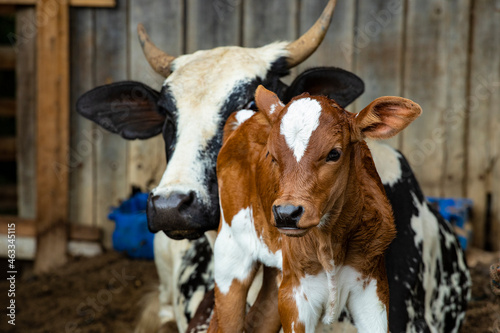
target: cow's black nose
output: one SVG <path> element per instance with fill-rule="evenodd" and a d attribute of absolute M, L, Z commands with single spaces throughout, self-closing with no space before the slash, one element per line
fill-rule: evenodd
<path fill-rule="evenodd" d="M 272 209 L 274 216 L 277 229 L 278 228 L 290 228 L 297 229 L 298 227 L 297 225 L 300 219 L 304 212 L 304 208 L 302 206 L 284 205 L 285 206 L 277 205 L 273 205 Z"/>
<path fill-rule="evenodd" d="M 187 193 L 177 192 L 172 192 L 167 196 L 150 194 L 148 198 L 147 212 L 148 226 L 151 232 L 157 232 L 161 230 L 171 230 L 180 226 L 175 225 L 181 223 L 187 218 L 189 209 L 196 200 L 195 192 L 191 191 Z"/>

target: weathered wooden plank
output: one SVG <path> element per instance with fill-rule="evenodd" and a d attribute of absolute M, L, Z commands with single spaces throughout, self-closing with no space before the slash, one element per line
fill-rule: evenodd
<path fill-rule="evenodd" d="M 130 79 L 144 83 L 159 91 L 165 78 L 156 73 L 147 63 L 137 38 L 137 23 L 143 23 L 151 38 L 157 46 L 166 52 L 176 56 L 182 54 L 183 36 L 183 30 L 184 0 L 175 0 L 163 1 L 159 7 L 156 0 L 131 1 L 129 9 L 129 29 Z M 160 136 L 143 141 L 139 140 L 130 141 L 128 155 L 128 180 L 131 185 L 138 186 L 142 189 L 150 189 L 158 184 L 166 166 L 164 139 Z M 156 10 L 152 11 L 153 6 Z"/>
<path fill-rule="evenodd" d="M 243 45 L 249 47 L 259 47 L 278 40 L 286 40 L 293 41 L 297 36 L 298 28 L 297 15 L 298 5 L 297 1 L 283 0 L 274 0 L 272 1 L 260 0 L 254 1 L 244 1 L 244 20 Z"/>
<path fill-rule="evenodd" d="M 118 135 L 102 131 L 100 143 L 96 145 L 96 184 L 95 188 L 96 206 L 96 226 L 102 228 L 104 233 L 104 243 L 105 247 L 111 247 L 111 239 L 114 226 L 107 218 L 111 206 L 117 206 L 120 199 L 125 199 L 129 192 L 129 185 L 127 179 L 127 142 Z M 101 85 L 127 79 L 127 0 L 118 0 L 116 8 L 111 10 L 103 9 L 96 11 L 95 85 Z"/>
<path fill-rule="evenodd" d="M 445 197 L 463 197 L 465 193 L 464 181 L 466 165 L 465 154 L 465 139 L 466 117 L 466 99 L 469 52 L 468 48 L 470 19 L 470 0 L 445 2 L 448 7 L 444 30 L 447 50 L 447 54 L 444 60 L 447 72 L 446 87 L 446 109 L 443 121 L 445 132 L 445 138 L 443 142 L 443 147 L 445 154 L 442 169 L 441 195 Z"/>
<path fill-rule="evenodd" d="M 383 96 L 400 96 L 402 92 L 402 61 L 404 38 L 404 1 L 360 0 L 358 4 L 355 32 L 356 36 L 352 49 L 355 66 L 354 72 L 365 81 L 365 92 L 358 100 L 357 105 L 358 111 L 377 98 Z M 399 135 L 386 141 L 395 148 L 399 148 Z"/>
<path fill-rule="evenodd" d="M 298 5 L 298 0 L 274 0 L 272 1 L 260 0 L 244 2 L 243 33 L 243 45 L 247 47 L 260 47 L 275 41 L 293 41 L 299 36 L 298 31 L 299 23 L 297 19 Z M 289 84 L 297 74 L 297 68 L 291 70 L 291 75 L 282 79 L 285 83 Z"/>
<path fill-rule="evenodd" d="M 204 49 L 210 49 L 218 46 L 241 45 L 240 34 L 240 16 L 242 0 L 217 0 L 213 1 L 197 0 L 187 0 L 187 6 L 186 10 L 187 16 L 186 47 L 186 52 L 189 53 Z"/>
<path fill-rule="evenodd" d="M 356 1 L 337 1 L 337 3 L 330 27 L 322 43 L 312 56 L 299 66 L 299 72 L 311 67 L 320 66 L 333 66 L 349 70 L 353 70 L 353 57 L 355 52 L 354 45 L 354 26 L 356 10 Z M 299 13 L 300 17 L 300 26 L 299 33 L 303 34 L 313 25 L 320 16 L 326 5 L 327 1 L 307 0 L 302 0 Z"/>
<path fill-rule="evenodd" d="M 467 43 L 467 11 L 469 7 L 469 0 L 462 0 L 454 2 L 439 0 L 431 0 L 423 2 L 408 2 L 407 37 L 404 60 L 405 64 L 404 70 L 403 95 L 420 104 L 424 111 L 422 116 L 403 132 L 403 150 L 409 160 L 426 195 L 440 196 L 444 195 L 445 178 L 449 175 L 451 180 L 457 178 L 458 186 L 446 191 L 447 195 L 462 196 L 461 185 L 463 176 L 458 169 L 464 168 L 463 145 L 458 143 L 452 150 L 446 142 L 453 139 L 450 143 L 464 142 L 463 118 L 456 121 L 454 116 L 463 114 L 463 106 L 465 102 L 465 83 Z M 458 164 L 458 167 L 450 166 L 452 171 L 444 171 L 447 158 Z M 458 60 L 450 61 L 451 57 Z M 446 186 L 450 186 L 449 180 Z"/>
<path fill-rule="evenodd" d="M 116 0 L 70 0 L 70 4 L 71 6 L 80 7 L 115 7 L 116 5 Z"/>
<path fill-rule="evenodd" d="M 10 46 L 0 46 L 0 70 L 14 70 L 16 66 L 16 57 L 14 48 Z"/>
<path fill-rule="evenodd" d="M 497 251 L 500 247 L 499 241 L 500 237 L 500 175 L 499 171 L 500 155 L 500 118 L 498 110 L 500 103 L 500 47 L 500 2 L 495 0 L 478 0 L 474 2 L 473 37 L 470 82 L 470 90 L 468 94 L 468 127 L 467 146 L 468 150 L 467 181 L 467 196 L 474 201 L 473 214 L 474 245 L 484 247 L 486 243 L 490 243 Z M 487 197 L 489 193 L 491 197 L 491 211 L 488 215 Z M 486 230 L 486 220 L 489 216 L 492 230 Z"/>
<path fill-rule="evenodd" d="M 0 5 L 35 5 L 37 1 L 38 0 L 0 0 Z"/>
<path fill-rule="evenodd" d="M 20 218 L 16 216 L 0 215 L 0 234 L 8 234 L 9 225 L 15 224 L 15 230 L 16 236 L 25 237 L 36 237 L 36 224 L 35 220 L 29 219 Z M 75 224 L 70 224 L 69 231 L 69 237 L 71 240 L 86 241 L 93 241 L 100 242 L 102 237 L 101 230 L 95 227 L 77 225 Z"/>
<path fill-rule="evenodd" d="M 117 4 L 115 0 L 69 0 L 69 4 L 72 6 L 89 7 L 113 7 Z M 37 4 L 37 0 L 0 0 L 0 5 L 33 5 Z"/>
<path fill-rule="evenodd" d="M 12 98 L 0 98 L 0 116 L 3 117 L 15 117 L 16 115 L 16 100 Z"/>
<path fill-rule="evenodd" d="M 76 111 L 76 102 L 79 96 L 95 86 L 94 82 L 95 36 L 95 30 L 94 9 L 70 9 L 70 26 L 71 78 L 71 94 L 70 98 L 71 104 L 71 125 L 70 137 L 71 145 L 69 162 L 70 180 L 70 190 L 69 195 L 70 213 L 69 217 L 72 223 L 87 225 L 96 225 L 95 193 L 96 181 L 95 160 L 97 145 L 99 145 L 103 130 L 97 127 L 90 121 L 80 116 Z"/>
<path fill-rule="evenodd" d="M 36 210 L 36 163 L 35 159 L 36 153 L 35 137 L 36 133 L 36 69 L 36 30 L 28 36 L 24 24 L 27 22 L 36 22 L 35 9 L 26 7 L 27 8 L 18 8 L 16 15 L 16 34 L 23 37 L 17 40 L 16 48 L 17 52 L 16 75 L 16 122 L 17 144 L 17 173 L 18 195 L 18 213 L 20 217 L 34 219 Z"/>
<path fill-rule="evenodd" d="M 68 174 L 64 167 L 67 163 L 69 140 L 69 26 L 68 3 L 64 0 L 55 3 L 49 0 L 38 0 L 36 7 L 38 21 L 37 50 L 37 166 L 37 211 L 36 215 L 37 241 L 37 250 L 35 262 L 35 272 L 45 272 L 66 263 L 68 208 Z M 49 18 L 47 13 L 52 13 Z"/>

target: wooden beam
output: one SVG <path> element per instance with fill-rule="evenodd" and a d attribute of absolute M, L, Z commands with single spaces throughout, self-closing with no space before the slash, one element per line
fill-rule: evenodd
<path fill-rule="evenodd" d="M 16 115 L 16 103 L 15 99 L 11 98 L 0 98 L 0 117 L 15 117 Z"/>
<path fill-rule="evenodd" d="M 37 250 L 34 269 L 36 273 L 40 273 L 49 271 L 64 264 L 67 259 L 66 253 L 67 247 L 69 186 L 68 175 L 69 129 L 69 13 L 68 0 L 37 0 L 36 10 L 38 18 L 46 18 L 42 24 L 38 24 L 37 47 L 37 146 L 37 210 L 36 214 L 37 244 Z M 51 17 L 47 19 L 45 13 L 52 13 Z"/>
<path fill-rule="evenodd" d="M 116 0 L 70 0 L 70 4 L 71 6 L 82 7 L 115 7 L 116 5 Z"/>
<path fill-rule="evenodd" d="M 116 7 L 116 0 L 69 0 L 69 5 L 73 6 L 84 7 Z M 37 5 L 37 0 L 0 0 L 0 5 Z"/>
<path fill-rule="evenodd" d="M 0 234 L 8 234 L 8 225 L 15 224 L 15 232 L 16 236 L 25 237 L 36 237 L 36 225 L 35 220 L 21 218 L 16 216 L 0 215 Z M 71 224 L 69 232 L 69 238 L 72 240 L 80 241 L 101 242 L 102 238 L 102 230 L 96 227 L 80 225 Z"/>
<path fill-rule="evenodd" d="M 36 4 L 36 0 L 0 0 L 0 5 L 34 5 Z"/>

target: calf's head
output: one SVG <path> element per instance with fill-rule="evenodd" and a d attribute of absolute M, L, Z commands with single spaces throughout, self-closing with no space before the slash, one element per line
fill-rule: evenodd
<path fill-rule="evenodd" d="M 337 69 L 317 69 L 308 71 L 297 78 L 291 88 L 287 90 L 285 85 L 279 81 L 280 77 L 287 74 L 289 69 L 304 61 L 320 44 L 326 33 L 336 1 L 330 0 L 322 14 L 314 26 L 296 41 L 289 43 L 273 43 L 260 48 L 222 47 L 174 57 L 158 49 L 151 41 L 142 25 L 138 27 L 139 39 L 147 60 L 156 71 L 166 77 L 160 92 L 138 82 L 120 82 L 98 87 L 84 94 L 77 102 L 77 112 L 126 139 L 146 139 L 162 133 L 164 138 L 167 162 L 167 167 L 160 182 L 150 193 L 148 204 L 148 224 L 151 231 L 156 232 L 162 230 L 171 238 L 198 238 L 205 231 L 217 228 L 219 220 L 218 194 L 215 169 L 216 157 L 221 145 L 224 124 L 231 112 L 249 107 L 253 102 L 256 87 L 261 84 L 277 92 L 285 99 L 309 88 L 313 91 L 329 92 L 329 86 L 346 86 L 339 95 L 346 106 L 363 92 L 363 82 L 350 73 Z"/>
<path fill-rule="evenodd" d="M 264 113 L 272 126 L 267 143 L 267 158 L 273 160 L 271 164 L 279 176 L 279 189 L 272 207 L 275 225 L 282 233 L 292 236 L 303 236 L 310 228 L 321 226 L 322 220 L 335 213 L 337 208 L 342 207 L 348 195 L 356 195 L 357 188 L 348 187 L 353 179 L 352 175 L 359 171 L 354 167 L 369 163 L 363 160 L 364 138 L 385 139 L 391 137 L 401 131 L 420 115 L 421 109 L 419 105 L 407 99 L 396 97 L 382 97 L 375 100 L 357 114 L 350 113 L 332 99 L 322 96 L 301 95 L 293 99 L 285 106 L 274 93 L 260 86 L 256 92 L 256 103 L 260 111 Z M 355 158 L 363 162 L 354 163 Z"/>

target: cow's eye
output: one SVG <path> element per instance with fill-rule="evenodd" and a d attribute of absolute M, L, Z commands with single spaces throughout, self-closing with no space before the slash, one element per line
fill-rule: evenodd
<path fill-rule="evenodd" d="M 339 160 L 341 155 L 341 151 L 340 150 L 335 148 L 330 151 L 326 159 L 327 162 L 335 162 Z"/>
<path fill-rule="evenodd" d="M 256 104 L 254 100 L 249 101 L 246 105 L 245 105 L 243 109 L 252 110 L 256 111 L 257 109 L 257 108 Z"/>

